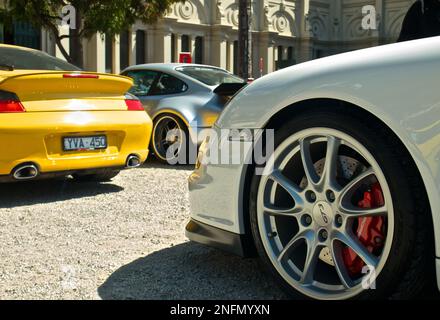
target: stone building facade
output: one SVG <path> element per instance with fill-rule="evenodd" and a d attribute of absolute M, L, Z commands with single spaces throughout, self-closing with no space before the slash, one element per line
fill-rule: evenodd
<path fill-rule="evenodd" d="M 252 32 L 254 77 L 272 72 L 281 67 L 333 54 L 392 42 L 396 40 L 399 34 L 404 16 L 414 0 L 252 0 Z M 154 25 L 134 24 L 132 28 L 114 39 L 101 35 L 96 35 L 85 42 L 85 67 L 89 70 L 117 73 L 128 65 L 153 62 L 177 62 L 180 52 L 191 52 L 194 62 L 222 67 L 233 72 L 237 69 L 238 23 L 238 0 L 188 0 L 183 3 L 177 3 L 172 6 L 166 16 Z M 376 8 L 377 30 L 368 30 L 362 29 L 362 8 L 368 4 Z M 43 31 L 40 40 L 40 49 L 61 57 L 49 35 Z M 68 28 L 64 26 L 63 32 L 69 32 Z M 68 39 L 64 44 L 69 47 Z"/>

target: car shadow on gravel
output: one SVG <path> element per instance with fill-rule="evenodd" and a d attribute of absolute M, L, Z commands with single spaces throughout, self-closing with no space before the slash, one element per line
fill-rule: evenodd
<path fill-rule="evenodd" d="M 110 183 L 99 183 L 95 182 L 85 183 L 76 182 L 72 179 L 67 178 L 59 180 L 47 180 L 28 182 L 0 184 L 0 208 L 11 208 L 62 201 L 87 197 L 93 197 L 102 194 L 117 193 L 125 190 L 121 187 Z"/>
<path fill-rule="evenodd" d="M 144 168 L 161 169 L 170 170 L 193 171 L 195 167 L 195 164 L 181 165 L 175 165 L 175 166 L 162 163 L 157 160 L 153 158 L 149 158 L 143 165 Z"/>
<path fill-rule="evenodd" d="M 189 300 L 201 300 L 205 299 L 214 300 L 228 299 L 251 300 L 274 299 L 285 299 L 286 297 L 278 288 L 272 279 L 264 273 L 256 259 L 244 259 L 190 242 L 156 252 L 122 267 L 113 273 L 98 289 L 99 296 L 105 300 L 157 300 L 161 299 L 172 300 L 176 299 Z"/>

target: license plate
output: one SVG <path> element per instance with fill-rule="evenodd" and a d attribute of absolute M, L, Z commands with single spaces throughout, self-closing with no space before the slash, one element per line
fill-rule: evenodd
<path fill-rule="evenodd" d="M 107 148 L 107 140 L 106 136 L 91 136 L 87 137 L 63 137 L 63 145 L 64 151 L 82 151 L 101 150 Z"/>

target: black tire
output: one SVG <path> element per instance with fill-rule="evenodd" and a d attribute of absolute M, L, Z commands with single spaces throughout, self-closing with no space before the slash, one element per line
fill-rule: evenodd
<path fill-rule="evenodd" d="M 150 148 L 155 157 L 160 163 L 170 165 L 187 164 L 189 158 L 188 153 L 190 140 L 188 127 L 178 116 L 171 114 L 166 113 L 158 116 L 154 121 L 152 136 L 150 144 Z M 164 155 L 164 150 L 159 150 L 158 142 L 158 125 L 165 119 L 172 119 L 178 126 L 178 127 L 183 133 L 186 137 L 184 147 L 187 151 L 185 157 L 178 153 L 175 158 L 167 159 L 165 153 Z"/>
<path fill-rule="evenodd" d="M 435 265 L 435 257 L 432 220 L 425 188 L 418 173 L 414 163 L 395 136 L 376 122 L 369 118 L 359 116 L 355 111 L 348 113 L 346 108 L 336 107 L 303 112 L 275 130 L 275 148 L 286 139 L 295 133 L 305 129 L 322 127 L 336 129 L 348 134 L 364 145 L 375 158 L 387 179 L 393 200 L 394 214 L 394 236 L 389 256 L 384 268 L 377 278 L 377 289 L 364 291 L 353 299 L 407 299 L 417 297 L 425 291 L 432 289 L 434 283 Z M 250 219 L 252 232 L 258 253 L 265 267 L 275 278 L 292 298 L 310 299 L 295 290 L 281 277 L 271 262 L 265 250 L 260 236 L 257 217 L 257 197 L 261 176 L 254 175 L 251 184 L 250 207 Z"/>
<path fill-rule="evenodd" d="M 75 180 L 81 182 L 109 182 L 118 175 L 119 175 L 120 171 L 118 170 L 113 170 L 109 169 L 107 170 L 103 170 L 96 173 L 88 174 L 76 174 L 72 175 Z"/>

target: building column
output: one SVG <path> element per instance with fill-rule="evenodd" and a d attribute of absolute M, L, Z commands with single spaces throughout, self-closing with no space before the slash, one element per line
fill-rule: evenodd
<path fill-rule="evenodd" d="M 70 29 L 68 25 L 64 25 L 66 26 L 60 26 L 58 27 L 60 36 L 67 35 L 71 34 L 70 33 Z M 70 43 L 69 38 L 66 38 L 61 40 L 63 46 L 65 50 L 69 53 L 70 53 Z M 66 60 L 64 56 L 61 52 L 57 45 L 55 48 L 55 56 L 65 61 Z"/>
<path fill-rule="evenodd" d="M 275 61 L 277 58 L 277 51 L 278 49 L 275 43 L 274 38 L 277 34 L 273 32 L 261 32 L 260 35 L 260 39 L 259 43 L 261 44 L 259 47 L 259 53 L 260 59 L 263 59 L 263 75 L 276 71 Z"/>
<path fill-rule="evenodd" d="M 84 44 L 85 64 L 84 66 L 86 70 L 88 70 L 103 73 L 105 73 L 105 40 L 104 36 L 99 34 L 94 34 L 89 40 L 85 40 L 83 46 Z"/>
<path fill-rule="evenodd" d="M 376 0 L 377 20 L 377 28 L 375 36 L 378 38 L 378 43 L 379 45 L 385 43 L 384 39 L 386 35 L 385 28 L 385 17 L 386 19 L 385 12 L 385 7 L 383 1 L 384 0 Z"/>
<path fill-rule="evenodd" d="M 231 72 L 232 74 L 234 71 L 234 42 L 232 41 L 228 41 L 227 44 L 227 70 Z"/>
<path fill-rule="evenodd" d="M 150 46 L 149 47 L 152 53 L 152 62 L 164 62 L 164 40 L 163 33 L 158 30 L 154 30 L 153 39 Z"/>
<path fill-rule="evenodd" d="M 155 32 L 157 32 L 153 29 L 147 29 L 146 32 L 146 59 L 148 63 L 153 62 L 155 62 L 156 45 Z"/>
<path fill-rule="evenodd" d="M 226 69 L 228 64 L 227 57 L 228 43 L 226 34 L 233 28 L 222 26 L 215 26 L 213 32 L 211 39 L 211 64 L 222 68 Z"/>
<path fill-rule="evenodd" d="M 117 74 L 119 74 L 121 70 L 120 69 L 120 36 L 118 35 L 116 35 L 114 40 L 113 43 L 112 50 L 113 48 L 113 58 L 112 69 L 112 73 Z"/>
<path fill-rule="evenodd" d="M 279 46 L 274 43 L 273 44 L 273 50 L 272 48 L 273 54 L 273 70 L 270 72 L 276 71 L 277 69 L 277 63 L 279 55 Z"/>
<path fill-rule="evenodd" d="M 176 51 L 175 56 L 176 54 L 176 61 L 174 62 L 179 62 L 179 56 L 182 51 L 182 34 L 176 34 L 176 42 L 177 40 L 176 47 Z"/>
<path fill-rule="evenodd" d="M 227 67 L 227 62 L 228 64 L 227 57 L 228 43 L 225 38 L 220 44 L 220 64 L 220 68 L 226 69 Z"/>
<path fill-rule="evenodd" d="M 167 32 L 164 34 L 163 53 L 163 62 L 167 63 L 171 63 L 172 57 L 171 53 L 172 47 L 172 37 L 171 33 Z"/>
<path fill-rule="evenodd" d="M 310 38 L 306 38 L 304 39 L 299 39 L 298 43 L 297 44 L 298 48 L 298 52 L 297 63 L 300 63 L 308 61 L 313 59 L 314 57 L 313 55 L 314 51 L 313 46 L 314 48 L 313 40 Z"/>
<path fill-rule="evenodd" d="M 212 64 L 211 59 L 211 53 L 210 55 L 211 49 L 211 38 L 209 34 L 205 34 L 203 38 L 203 60 L 205 64 Z"/>
<path fill-rule="evenodd" d="M 332 3 L 331 9 L 331 13 L 334 18 L 333 18 L 331 35 L 333 39 L 337 41 L 341 41 L 343 37 L 343 33 L 342 35 L 343 30 L 342 26 L 343 18 L 343 10 L 342 1 L 340 0 L 334 0 Z"/>
<path fill-rule="evenodd" d="M 259 78 L 261 75 L 260 67 L 261 61 L 260 51 L 261 43 L 260 45 L 261 40 L 259 34 L 259 32 L 254 31 L 252 37 L 253 41 L 252 42 L 253 49 L 252 60 L 252 67 L 253 65 L 252 76 L 254 78 Z"/>
<path fill-rule="evenodd" d="M 196 40 L 196 36 L 194 35 L 190 35 L 190 50 L 193 62 L 194 62 L 195 58 L 195 50 L 196 44 L 195 46 Z"/>
<path fill-rule="evenodd" d="M 128 32 L 130 36 L 129 41 L 129 64 L 130 66 L 135 65 L 137 64 L 136 57 L 137 53 L 136 46 L 137 34 L 136 30 L 132 30 Z"/>
<path fill-rule="evenodd" d="M 296 57 L 297 63 L 308 61 L 313 59 L 313 45 L 314 47 L 313 35 L 310 28 L 309 18 L 310 16 L 310 0 L 302 0 L 302 2 L 299 9 L 301 21 L 300 35 L 297 40 L 298 56 Z"/>
<path fill-rule="evenodd" d="M 53 56 L 55 55 L 55 49 L 56 45 L 54 41 L 53 41 L 49 32 L 42 28 L 41 31 L 41 50 Z"/>
<path fill-rule="evenodd" d="M 151 36 L 152 41 L 148 45 L 150 53 L 152 58 L 151 62 L 158 63 L 167 63 L 171 62 L 171 47 L 172 49 L 171 43 L 172 39 L 171 32 L 163 23 L 158 23 L 151 31 L 152 35 Z"/>

